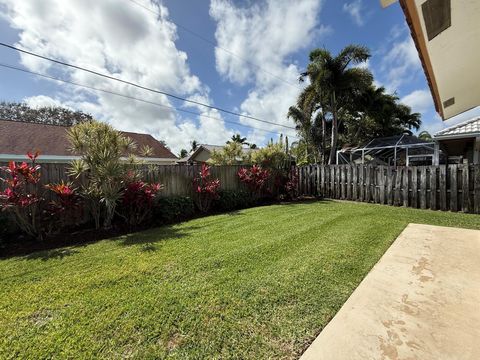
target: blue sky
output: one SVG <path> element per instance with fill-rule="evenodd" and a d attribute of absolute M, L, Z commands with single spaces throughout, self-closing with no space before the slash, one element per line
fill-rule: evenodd
<path fill-rule="evenodd" d="M 105 72 L 178 95 L 288 126 L 293 124 L 284 115 L 300 90 L 295 78 L 306 66 L 309 50 L 322 46 L 335 53 L 348 44 L 360 44 L 371 48 L 372 56 L 367 65 L 373 73 L 377 83 L 396 93 L 403 101 L 422 114 L 423 128 L 433 132 L 446 126 L 434 111 L 432 99 L 402 12 L 398 3 L 383 10 L 378 1 L 303 0 L 294 2 L 285 0 L 240 1 L 216 0 L 166 0 L 159 2 L 144 0 L 72 0 L 67 2 L 60 0 L 32 0 L 24 2 L 0 0 L 0 40 L 32 51 Z M 150 133 L 168 143 L 175 151 L 186 147 L 193 138 L 202 143 L 222 144 L 235 132 L 239 132 L 261 145 L 281 132 L 293 135 L 294 131 L 187 104 L 79 72 L 62 68 L 0 47 L 0 62 L 160 103 L 202 113 L 203 117 L 72 87 L 0 67 L 0 99 L 10 101 L 26 101 L 34 106 L 56 104 L 86 111 L 122 130 Z M 267 132 L 233 125 L 230 121 L 271 131 Z M 194 32 L 210 42 L 201 40 L 190 32 Z M 459 121 L 455 118 L 446 125 Z"/>

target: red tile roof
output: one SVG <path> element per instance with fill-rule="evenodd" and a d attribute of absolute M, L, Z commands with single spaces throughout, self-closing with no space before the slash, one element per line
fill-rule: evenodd
<path fill-rule="evenodd" d="M 34 151 L 39 150 L 42 155 L 71 156 L 72 154 L 69 150 L 70 145 L 66 135 L 68 127 L 32 123 L 6 120 L 0 120 L 0 154 L 24 155 L 29 151 Z M 151 158 L 167 158 L 176 159 L 177 157 L 157 140 L 148 134 L 143 134 L 128 132 L 121 132 L 125 135 L 131 138 L 136 142 L 138 149 L 146 145 L 152 148 L 152 154 L 147 157 Z"/>

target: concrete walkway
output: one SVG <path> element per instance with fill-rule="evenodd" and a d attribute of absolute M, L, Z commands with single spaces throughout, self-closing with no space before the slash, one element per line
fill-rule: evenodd
<path fill-rule="evenodd" d="M 406 228 L 353 293 L 341 309 L 302 356 L 300 360 L 351 360 L 362 359 L 409 360 L 480 359 L 480 231 L 423 225 L 411 224 Z"/>

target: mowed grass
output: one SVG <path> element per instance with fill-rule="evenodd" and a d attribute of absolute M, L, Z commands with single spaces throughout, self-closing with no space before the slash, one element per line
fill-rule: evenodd
<path fill-rule="evenodd" d="M 77 358 L 111 358 L 242 359 L 297 358 L 334 315 L 363 278 L 409 222 L 480 229 L 479 216 L 342 202 L 315 202 L 260 207 L 223 215 L 207 217 L 83 246 L 38 253 L 25 257 L 0 260 L 0 358 Z"/>

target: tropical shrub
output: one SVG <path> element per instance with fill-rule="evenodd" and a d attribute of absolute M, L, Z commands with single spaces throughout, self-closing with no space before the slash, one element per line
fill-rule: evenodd
<path fill-rule="evenodd" d="M 220 185 L 219 179 L 211 179 L 210 166 L 202 164 L 201 170 L 198 175 L 194 178 L 193 182 L 195 195 L 195 202 L 199 210 L 204 213 L 208 212 L 210 208 L 211 204 L 214 199 L 218 198 L 218 192 Z"/>
<path fill-rule="evenodd" d="M 126 163 L 121 161 L 121 157 L 129 155 L 136 145 L 130 138 L 124 136 L 107 124 L 95 121 L 89 121 L 74 126 L 68 131 L 68 136 L 73 152 L 81 156 L 81 159 L 72 162 L 69 173 L 79 179 L 82 175 L 84 180 L 80 186 L 80 193 L 85 200 L 89 211 L 94 220 L 97 230 L 103 217 L 103 228 L 110 228 L 117 205 L 121 199 L 124 186 L 125 174 L 130 166 L 134 166 L 135 159 L 130 155 L 130 161 Z"/>
<path fill-rule="evenodd" d="M 250 190 L 254 197 L 257 197 L 261 195 L 263 190 L 265 189 L 271 172 L 267 169 L 263 169 L 260 165 L 254 165 L 250 168 L 240 168 L 237 174 L 241 182 L 245 184 Z"/>
<path fill-rule="evenodd" d="M 153 209 L 154 222 L 158 224 L 175 222 L 188 219 L 194 216 L 195 212 L 195 203 L 191 197 L 183 196 L 171 196 L 167 197 L 159 197 Z"/>
<path fill-rule="evenodd" d="M 213 201 L 212 208 L 216 211 L 222 212 L 236 210 L 250 207 L 254 205 L 255 201 L 249 192 L 242 190 L 221 190 L 217 199 Z"/>
<path fill-rule="evenodd" d="M 51 228 L 54 224 L 61 228 L 71 224 L 71 222 L 75 215 L 75 212 L 81 207 L 81 198 L 76 188 L 73 187 L 72 183 L 68 182 L 67 183 L 63 182 L 45 185 L 46 188 L 55 194 L 55 198 L 47 204 L 45 211 L 49 218 L 47 222 Z"/>
<path fill-rule="evenodd" d="M 126 220 L 128 224 L 134 226 L 139 225 L 144 222 L 150 214 L 156 199 L 160 191 L 163 187 L 160 183 L 146 183 L 140 180 L 136 180 L 127 183 L 123 190 L 122 202 L 120 211 L 120 215 Z"/>
<path fill-rule="evenodd" d="M 1 179 L 6 185 L 6 189 L 0 193 L 0 210 L 11 212 L 19 228 L 25 233 L 34 237 L 41 237 L 42 233 L 39 210 L 39 204 L 43 199 L 38 194 L 38 183 L 41 177 L 40 166 L 35 163 L 39 153 L 29 153 L 27 155 L 31 163 L 23 162 L 19 164 L 11 160 L 7 166 L 0 168 L 7 176 Z"/>
<path fill-rule="evenodd" d="M 292 160 L 288 144 L 288 139 L 283 140 L 283 136 L 280 136 L 279 142 L 274 143 L 272 139 L 266 146 L 252 153 L 252 161 L 253 163 L 272 170 L 282 170 L 290 168 Z"/>
<path fill-rule="evenodd" d="M 297 197 L 298 195 L 298 176 L 296 168 L 292 168 L 290 172 L 287 180 L 285 183 L 284 188 L 284 192 L 287 199 L 293 199 Z"/>

